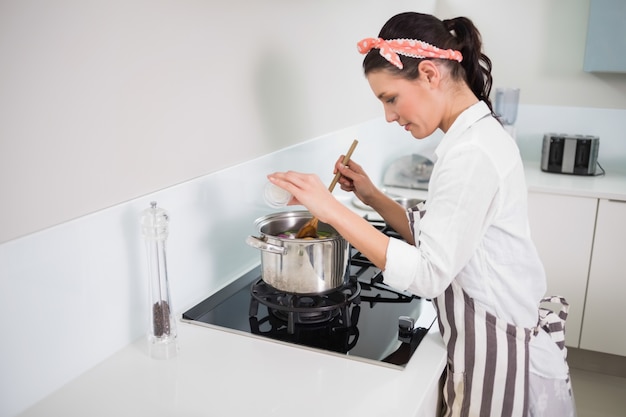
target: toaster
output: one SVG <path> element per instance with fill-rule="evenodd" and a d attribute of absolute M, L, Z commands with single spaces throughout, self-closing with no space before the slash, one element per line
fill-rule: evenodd
<path fill-rule="evenodd" d="M 599 137 L 595 136 L 575 135 L 548 133 L 544 135 L 543 142 L 541 164 L 542 171 L 548 172 L 581 175 L 595 175 L 599 148 Z"/>

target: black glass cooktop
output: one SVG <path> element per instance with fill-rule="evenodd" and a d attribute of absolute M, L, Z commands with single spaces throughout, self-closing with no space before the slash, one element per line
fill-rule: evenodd
<path fill-rule="evenodd" d="M 260 265 L 254 268 L 217 293 L 207 298 L 183 314 L 183 321 L 259 338 L 272 342 L 286 343 L 294 346 L 318 350 L 322 352 L 394 367 L 404 367 L 433 323 L 436 317 L 430 302 L 408 293 L 396 290 L 383 283 L 383 274 L 373 264 L 352 247 L 348 283 L 336 291 L 328 294 L 308 296 L 281 293 L 262 281 Z M 373 222 L 377 228 L 392 237 L 396 233 L 383 223 Z"/>

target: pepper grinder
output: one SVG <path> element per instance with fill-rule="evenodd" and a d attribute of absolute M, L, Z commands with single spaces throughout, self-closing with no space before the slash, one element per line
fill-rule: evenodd
<path fill-rule="evenodd" d="M 157 208 L 157 202 L 151 202 L 151 207 L 142 211 L 141 224 L 146 248 L 149 277 L 150 313 L 151 318 L 147 337 L 149 353 L 152 358 L 159 359 L 166 359 L 176 356 L 178 350 L 176 325 L 172 311 L 167 271 L 166 250 L 166 242 L 168 235 L 168 226 L 169 220 L 167 212 L 161 208 Z"/>

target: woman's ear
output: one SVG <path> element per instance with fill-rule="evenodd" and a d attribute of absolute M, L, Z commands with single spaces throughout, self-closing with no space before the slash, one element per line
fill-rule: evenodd
<path fill-rule="evenodd" d="M 418 66 L 419 75 L 433 87 L 438 86 L 441 78 L 441 74 L 437 65 L 435 65 L 433 61 L 429 60 L 422 60 Z"/>

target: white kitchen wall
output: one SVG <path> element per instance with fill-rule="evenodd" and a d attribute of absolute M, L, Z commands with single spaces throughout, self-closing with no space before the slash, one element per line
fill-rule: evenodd
<path fill-rule="evenodd" d="M 374 36 L 389 16 L 408 9 L 431 11 L 434 0 L 420 1 L 325 0 L 307 1 L 267 0 L 182 0 L 93 0 L 4 0 L 0 2 L 0 166 L 0 243 L 112 205 L 240 163 L 293 144 L 378 116 L 380 107 L 372 97 L 360 69 L 361 57 L 356 50 L 356 42 L 366 36 Z"/>
<path fill-rule="evenodd" d="M 525 104 L 577 107 L 590 107 L 626 109 L 626 74 L 590 74 L 583 71 L 589 7 L 589 0 L 530 0 L 526 1 L 506 0 L 438 0 L 435 12 L 441 19 L 461 15 L 470 17 L 481 31 L 486 51 L 493 63 L 494 86 L 515 86 L 521 88 L 521 102 Z"/>
<path fill-rule="evenodd" d="M 435 11 L 442 19 L 466 14 L 477 23 L 494 66 L 495 86 L 521 86 L 523 104 L 626 109 L 626 76 L 622 74 L 586 74 L 582 69 L 589 0 L 531 0 L 523 2 L 510 0 L 395 0 L 289 1 L 283 0 L 185 1 L 113 0 L 109 1 L 53 0 L 4 0 L 0 2 L 0 188 L 0 243 L 254 158 L 278 149 L 380 116 L 380 108 L 362 76 L 354 42 L 363 37 L 375 35 L 383 23 L 395 13 L 406 10 Z"/>

